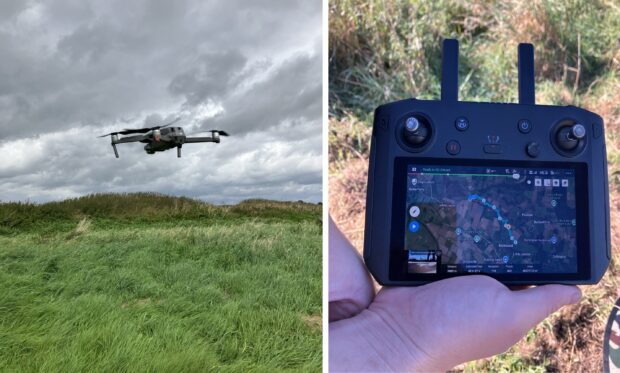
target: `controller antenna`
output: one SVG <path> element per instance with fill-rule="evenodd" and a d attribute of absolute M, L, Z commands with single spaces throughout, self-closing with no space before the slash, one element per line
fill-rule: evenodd
<path fill-rule="evenodd" d="M 526 43 L 520 43 L 518 47 L 518 76 L 519 98 L 519 103 L 533 105 L 535 104 L 535 88 L 534 65 L 534 49 L 532 44 Z"/>
<path fill-rule="evenodd" d="M 444 39 L 443 43 L 442 62 L 441 93 L 441 101 L 458 101 L 458 64 L 459 44 L 456 39 Z"/>

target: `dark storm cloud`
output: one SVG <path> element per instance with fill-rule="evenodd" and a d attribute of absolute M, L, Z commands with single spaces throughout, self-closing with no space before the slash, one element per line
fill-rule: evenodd
<path fill-rule="evenodd" d="M 319 53 L 298 53 L 265 71 L 266 76 L 246 89 L 236 90 L 245 81 L 235 78 L 245 63 L 241 56 L 229 53 L 222 53 L 203 57 L 198 66 L 176 76 L 168 88 L 175 94 L 183 94 L 187 106 L 207 100 L 221 100 L 226 112 L 212 119 L 204 121 L 203 126 L 214 126 L 218 128 L 226 128 L 237 134 L 275 127 L 284 122 L 295 123 L 320 118 L 321 112 L 321 101 L 316 98 L 321 96 L 321 62 Z"/>
<path fill-rule="evenodd" d="M 10 160 L 0 165 L 0 200 L 26 199 L 40 201 L 77 196 L 94 192 L 154 191 L 197 197 L 225 203 L 256 197 L 318 201 L 321 197 L 321 53 L 320 45 L 321 1 L 64 1 L 7 1 L 0 4 L 0 150 Z M 181 116 L 180 125 L 193 132 L 215 128 L 224 129 L 234 135 L 218 144 L 187 145 L 184 149 L 184 158 L 178 161 L 173 151 L 147 156 L 139 143 L 120 146 L 121 159 L 114 158 L 107 139 L 97 139 L 93 136 L 121 128 L 149 126 L 167 122 Z"/>
<path fill-rule="evenodd" d="M 172 94 L 185 96 L 186 100 L 186 105 L 192 106 L 208 100 L 220 99 L 226 96 L 230 90 L 234 89 L 240 82 L 241 73 L 248 60 L 239 51 L 223 51 L 221 52 L 214 52 L 199 56 L 193 64 L 191 69 L 174 77 L 168 87 Z"/>

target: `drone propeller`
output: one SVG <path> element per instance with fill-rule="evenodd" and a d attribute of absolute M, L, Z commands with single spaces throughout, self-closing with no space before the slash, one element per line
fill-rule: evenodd
<path fill-rule="evenodd" d="M 198 134 L 207 132 L 212 133 L 212 134 L 217 133 L 221 136 L 230 136 L 228 133 L 222 130 L 205 130 L 207 131 L 203 131 L 195 132 L 187 136 L 192 136 Z"/>
<path fill-rule="evenodd" d="M 104 137 L 112 135 L 116 135 L 118 134 L 125 135 L 133 133 L 144 133 L 148 132 L 148 130 L 144 131 L 140 130 L 124 130 L 122 131 L 114 132 L 99 136 L 96 137 Z"/>
<path fill-rule="evenodd" d="M 147 128 L 135 129 L 125 129 L 121 131 L 115 132 L 110 133 L 105 135 L 99 136 L 97 137 L 105 137 L 107 136 L 119 134 L 124 135 L 136 133 L 146 133 L 152 130 L 156 130 L 162 128 L 167 127 L 177 122 L 182 118 L 179 117 L 174 120 L 164 125 Z"/>
<path fill-rule="evenodd" d="M 152 130 L 156 130 L 162 128 L 167 127 L 177 122 L 182 118 L 179 117 L 174 120 L 173 121 L 166 124 L 160 126 L 156 126 L 148 128 L 134 129 L 125 129 L 122 131 L 118 133 L 122 134 L 139 133 L 144 133 L 148 132 Z"/>

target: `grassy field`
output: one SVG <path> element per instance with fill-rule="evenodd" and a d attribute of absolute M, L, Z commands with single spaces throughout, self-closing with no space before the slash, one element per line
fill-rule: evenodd
<path fill-rule="evenodd" d="M 330 97 L 329 168 L 330 214 L 359 250 L 363 243 L 366 177 L 372 115 L 376 106 L 391 101 L 412 97 L 435 99 L 439 97 L 441 42 L 444 37 L 454 37 L 460 40 L 460 96 L 461 100 L 517 102 L 517 46 L 520 41 L 535 44 L 536 62 L 537 104 L 578 105 L 600 114 L 605 120 L 610 179 L 613 259 L 609 270 L 598 286 L 582 287 L 585 297 L 581 303 L 555 314 L 529 333 L 523 341 L 502 355 L 456 367 L 457 371 L 593 372 L 602 370 L 602 339 L 605 322 L 613 304 L 620 294 L 620 3 L 611 0 L 583 1 L 579 0 L 489 1 L 419 0 L 397 1 L 329 0 L 329 85 Z"/>
<path fill-rule="evenodd" d="M 214 206 L 193 200 L 152 194 L 128 195 L 99 195 L 41 205 L 4 203 L 0 207 L 0 371 L 129 371 L 133 372 L 172 371 L 321 371 L 321 205 L 254 200 L 231 206 Z"/>

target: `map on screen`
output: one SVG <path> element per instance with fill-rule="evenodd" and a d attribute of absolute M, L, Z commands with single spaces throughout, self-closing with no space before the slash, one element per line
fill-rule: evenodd
<path fill-rule="evenodd" d="M 406 223 L 405 246 L 407 253 L 409 273 L 577 273 L 575 170 L 571 169 L 483 167 L 457 166 L 428 166 L 411 164 L 407 169 Z"/>

